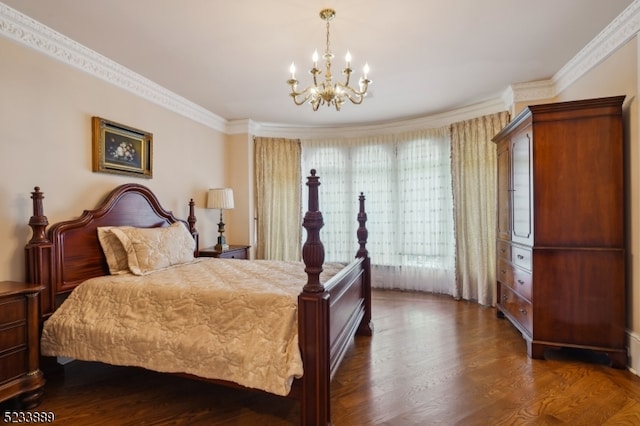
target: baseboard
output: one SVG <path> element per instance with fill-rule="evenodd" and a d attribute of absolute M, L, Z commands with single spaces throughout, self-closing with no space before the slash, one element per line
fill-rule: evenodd
<path fill-rule="evenodd" d="M 640 375 L 640 334 L 627 329 L 628 342 L 629 366 L 629 371 L 637 375 Z"/>

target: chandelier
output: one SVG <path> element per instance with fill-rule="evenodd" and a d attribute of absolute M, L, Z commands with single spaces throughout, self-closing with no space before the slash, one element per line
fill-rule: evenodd
<path fill-rule="evenodd" d="M 331 9 L 322 9 L 319 16 L 326 22 L 326 47 L 323 56 L 325 63 L 325 70 L 324 81 L 318 82 L 319 76 L 323 72 L 318 67 L 318 54 L 316 50 L 312 56 L 313 66 L 309 72 L 313 78 L 313 84 L 298 92 L 298 81 L 295 77 L 296 68 L 293 62 L 290 67 L 291 77 L 287 82 L 291 87 L 290 95 L 296 105 L 301 105 L 308 101 L 316 112 L 318 107 L 325 104 L 329 107 L 333 105 L 339 111 L 342 105 L 347 99 L 354 104 L 361 104 L 367 93 L 368 86 L 372 81 L 368 79 L 369 65 L 365 64 L 362 76 L 359 81 L 359 85 L 357 89 L 349 85 L 352 71 L 350 67 L 351 56 L 348 51 L 345 57 L 346 65 L 342 72 L 345 77 L 344 83 L 340 82 L 333 83 L 333 76 L 331 70 L 332 60 L 334 56 L 330 48 L 330 22 L 335 16 L 335 11 Z"/>

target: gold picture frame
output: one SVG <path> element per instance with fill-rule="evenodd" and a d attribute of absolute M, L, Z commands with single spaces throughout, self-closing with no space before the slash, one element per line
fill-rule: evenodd
<path fill-rule="evenodd" d="M 153 174 L 152 163 L 152 154 L 153 134 L 98 117 L 92 117 L 93 170 L 95 172 L 99 172 L 126 175 L 151 179 Z"/>

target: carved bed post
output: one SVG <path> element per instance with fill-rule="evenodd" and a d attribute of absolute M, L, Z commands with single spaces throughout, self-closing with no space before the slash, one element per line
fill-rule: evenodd
<path fill-rule="evenodd" d="M 364 316 L 358 328 L 357 333 L 359 335 L 371 336 L 373 333 L 373 324 L 371 320 L 371 267 L 370 260 L 366 246 L 368 237 L 368 231 L 366 227 L 367 216 L 365 208 L 365 195 L 361 192 L 359 196 L 359 211 L 357 217 L 359 225 L 357 233 L 359 248 L 355 258 L 363 258 L 364 266 L 364 284 L 365 288 L 364 305 Z"/>
<path fill-rule="evenodd" d="M 307 238 L 303 246 L 302 255 L 308 279 L 298 300 L 299 316 L 299 342 L 304 363 L 304 375 L 302 379 L 301 421 L 304 426 L 319 425 L 325 426 L 330 424 L 330 360 L 329 329 L 329 297 L 319 279 L 324 259 L 324 248 L 319 236 L 319 232 L 323 225 L 323 219 L 318 207 L 318 187 L 320 183 L 315 170 L 311 170 L 311 176 L 306 177 L 309 190 L 308 208 L 303 221 L 303 226 L 307 232 Z"/>
<path fill-rule="evenodd" d="M 307 232 L 307 238 L 302 249 L 302 255 L 308 277 L 307 283 L 304 287 L 304 291 L 312 293 L 323 292 L 324 288 L 320 282 L 320 275 L 323 269 L 322 267 L 324 260 L 324 248 L 319 236 L 319 231 L 324 226 L 322 214 L 319 210 L 318 190 L 319 184 L 319 177 L 315 176 L 316 172 L 313 168 L 310 176 L 307 177 L 307 186 L 309 187 L 308 202 L 308 209 L 303 220 L 303 226 Z"/>
<path fill-rule="evenodd" d="M 191 198 L 189 202 L 189 213 L 187 221 L 189 225 L 189 230 L 193 237 L 195 241 L 195 247 L 194 256 L 198 258 L 199 252 L 199 237 L 198 232 L 195 226 L 197 220 L 195 214 L 195 201 Z"/>
<path fill-rule="evenodd" d="M 27 244 L 25 248 L 26 262 L 26 282 L 43 285 L 44 287 L 41 293 L 40 304 L 41 316 L 45 317 L 52 313 L 55 301 L 55 293 L 52 288 L 52 244 L 47 235 L 46 229 L 49 223 L 47 218 L 43 212 L 43 201 L 44 196 L 37 185 L 32 193 L 31 198 L 33 201 L 33 214 L 29 221 L 29 225 L 32 229 L 32 237 Z"/>

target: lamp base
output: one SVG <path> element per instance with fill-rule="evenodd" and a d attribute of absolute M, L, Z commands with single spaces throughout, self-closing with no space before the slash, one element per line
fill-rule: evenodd
<path fill-rule="evenodd" d="M 216 244 L 214 247 L 215 250 L 220 252 L 225 251 L 229 249 L 229 245 L 227 244 Z"/>
<path fill-rule="evenodd" d="M 221 251 L 219 252 L 225 251 L 229 249 L 229 245 L 226 242 L 225 236 L 221 234 L 217 239 L 217 243 L 214 247 L 216 251 Z"/>

